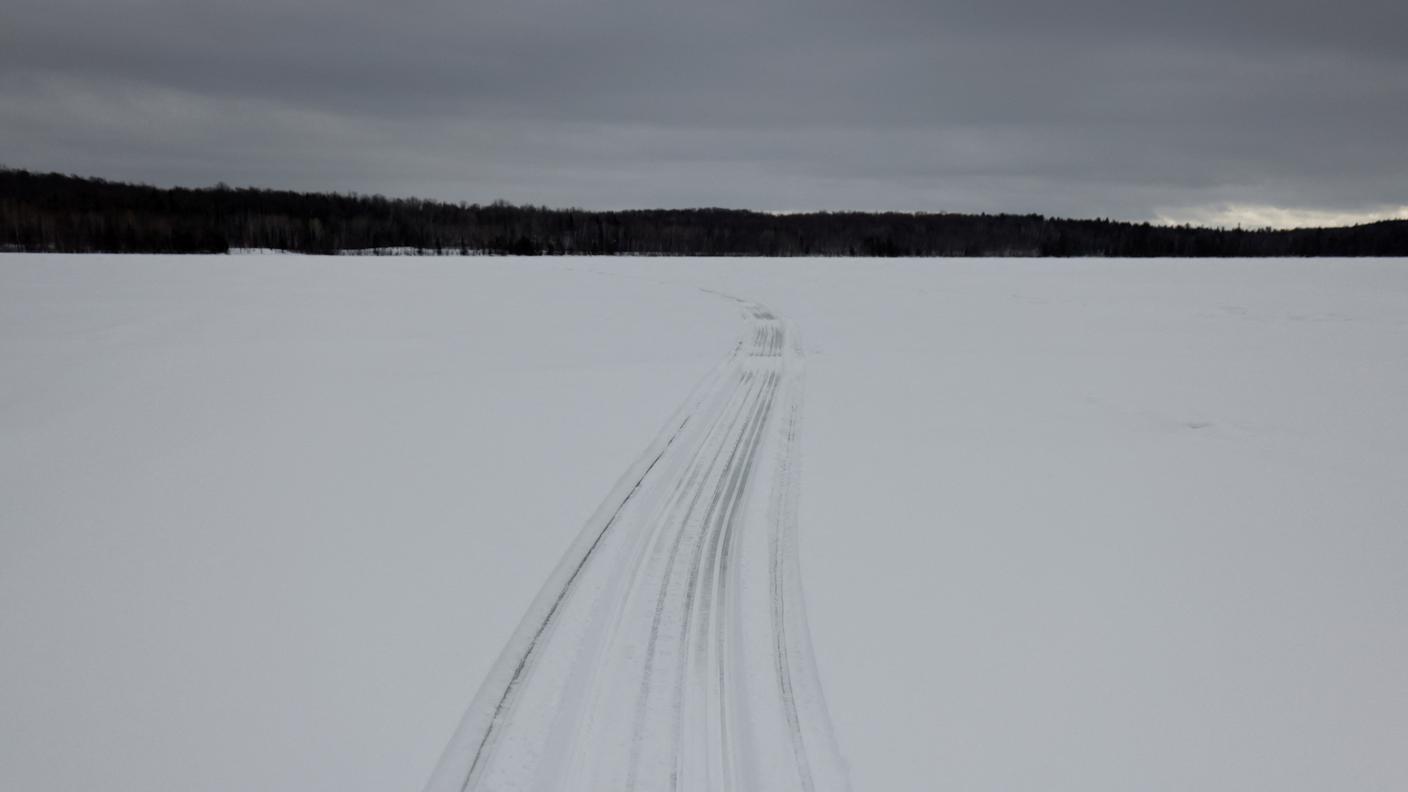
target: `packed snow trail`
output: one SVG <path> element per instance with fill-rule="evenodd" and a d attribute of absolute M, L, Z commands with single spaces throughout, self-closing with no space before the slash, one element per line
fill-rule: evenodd
<path fill-rule="evenodd" d="M 426 792 L 598 790 L 616 792 L 706 791 L 823 792 L 847 789 L 847 774 L 835 743 L 816 672 L 804 613 L 796 549 L 797 451 L 803 359 L 793 328 L 758 304 L 739 300 L 746 322 L 736 347 L 699 387 L 620 482 L 559 563 L 484 682 L 431 778 Z"/>

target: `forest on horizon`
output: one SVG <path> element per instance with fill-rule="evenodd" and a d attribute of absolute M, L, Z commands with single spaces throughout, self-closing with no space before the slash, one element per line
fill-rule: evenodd
<path fill-rule="evenodd" d="M 312 254 L 388 251 L 470 255 L 862 256 L 974 257 L 987 256 L 1228 257 L 1311 256 L 1408 256 L 1408 220 L 1389 220 L 1348 227 L 1281 230 L 1167 226 L 1100 219 L 1061 219 L 1036 215 L 879 212 L 820 212 L 781 214 L 715 208 L 596 211 L 494 203 L 480 205 L 407 198 L 230 187 L 164 188 L 69 175 L 0 168 L 0 251 L 143 253 L 224 253 L 241 249 L 267 249 Z"/>

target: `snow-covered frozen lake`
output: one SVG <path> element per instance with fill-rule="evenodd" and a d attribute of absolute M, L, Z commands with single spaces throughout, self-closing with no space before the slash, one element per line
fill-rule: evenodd
<path fill-rule="evenodd" d="M 854 790 L 1369 790 L 1408 789 L 1408 261 L 1380 260 L 764 260 L 49 256 L 5 254 L 0 271 L 0 789 L 388 790 L 422 787 L 478 687 L 564 550 L 693 389 L 739 342 L 739 307 L 720 293 L 765 305 L 788 323 L 805 356 L 799 511 L 801 569 L 819 677 Z"/>

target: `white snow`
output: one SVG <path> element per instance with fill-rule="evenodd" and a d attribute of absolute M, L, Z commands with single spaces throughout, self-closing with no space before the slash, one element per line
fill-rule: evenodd
<path fill-rule="evenodd" d="M 569 269 L 582 263 L 289 257 L 182 258 L 5 256 L 0 263 L 0 679 L 0 790 L 417 790 L 425 782 L 476 688 L 554 563 L 605 494 L 737 333 L 737 311 L 707 294 Z"/>
<path fill-rule="evenodd" d="M 1367 790 L 1408 788 L 1408 382 L 1408 264 L 1402 261 L 780 260 L 212 257 L 76 257 L 2 254 L 0 264 L 0 789 L 411 790 L 424 784 L 472 696 L 563 550 L 700 379 L 730 350 L 740 331 L 736 307 L 699 287 L 762 302 L 798 329 L 807 359 L 800 511 L 801 571 L 821 681 L 855 790 Z"/>

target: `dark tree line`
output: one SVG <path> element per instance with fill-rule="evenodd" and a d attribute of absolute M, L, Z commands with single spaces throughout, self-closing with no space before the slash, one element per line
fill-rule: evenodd
<path fill-rule="evenodd" d="M 809 256 L 1408 256 L 1408 221 L 1387 221 L 1342 228 L 1271 230 L 1216 229 L 1018 215 L 830 212 L 780 215 L 728 209 L 594 211 L 494 204 L 455 204 L 424 200 L 225 187 L 168 189 L 56 174 L 0 169 L 0 250 L 73 252 L 216 253 L 236 248 L 263 248 L 318 254 L 381 249 L 450 254 L 595 254 Z"/>

